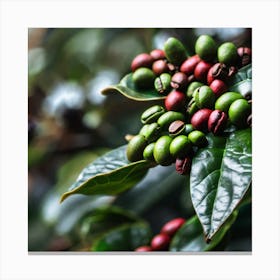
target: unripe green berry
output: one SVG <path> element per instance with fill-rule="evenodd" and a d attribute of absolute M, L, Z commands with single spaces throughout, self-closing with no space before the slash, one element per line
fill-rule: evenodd
<path fill-rule="evenodd" d="M 171 89 L 171 75 L 168 73 L 162 73 L 160 76 L 155 79 L 154 84 L 155 89 L 161 94 L 164 94 L 168 93 Z"/>
<path fill-rule="evenodd" d="M 243 97 L 240 93 L 234 92 L 227 92 L 223 94 L 216 100 L 215 104 L 215 108 L 216 110 L 220 110 L 226 113 L 228 113 L 229 108 L 232 103 L 236 100 L 238 99 L 242 99 Z"/>
<path fill-rule="evenodd" d="M 199 87 L 195 90 L 193 94 L 197 107 L 201 108 L 207 108 L 211 109 L 214 107 L 215 101 L 215 95 L 212 90 L 209 86 L 204 85 L 204 86 Z"/>
<path fill-rule="evenodd" d="M 156 141 L 153 152 L 154 158 L 156 163 L 161 164 L 159 165 L 165 166 L 170 165 L 174 160 L 174 159 L 170 153 L 169 147 L 173 139 L 169 136 L 166 135 L 162 136 Z"/>
<path fill-rule="evenodd" d="M 219 46 L 217 53 L 219 63 L 223 63 L 229 66 L 231 65 L 235 65 L 237 61 L 238 55 L 237 49 L 235 45 L 231 42 L 226 42 Z"/>
<path fill-rule="evenodd" d="M 174 157 L 185 157 L 189 154 L 192 149 L 192 144 L 188 137 L 184 135 L 180 135 L 176 137 L 175 137 L 171 143 L 170 146 L 170 154 Z"/>
<path fill-rule="evenodd" d="M 208 35 L 200 35 L 195 44 L 195 51 L 202 60 L 208 61 L 212 61 L 216 56 L 217 47 L 216 43 L 212 37 Z"/>
<path fill-rule="evenodd" d="M 189 101 L 189 102 L 187 106 L 187 112 L 189 117 L 193 116 L 199 109 L 199 108 L 196 103 L 194 97 Z"/>
<path fill-rule="evenodd" d="M 156 76 L 155 75 L 151 69 L 144 67 L 139 67 L 132 75 L 132 79 L 135 84 L 137 88 L 142 89 L 149 89 L 153 88 L 154 80 Z"/>
<path fill-rule="evenodd" d="M 188 98 L 192 98 L 193 96 L 193 94 L 196 88 L 197 89 L 199 87 L 203 86 L 204 84 L 200 82 L 196 81 L 195 81 L 191 83 L 190 83 L 187 89 L 187 92 L 186 93 Z"/>
<path fill-rule="evenodd" d="M 151 143 L 147 146 L 146 147 L 143 152 L 143 158 L 147 160 L 154 161 L 154 157 L 153 153 L 155 145 L 155 143 L 153 142 Z"/>
<path fill-rule="evenodd" d="M 239 128 L 243 128 L 247 126 L 247 119 L 249 116 L 251 112 L 251 106 L 246 99 L 239 99 L 237 100 L 236 100 L 230 105 L 228 113 L 229 118 L 230 122 L 237 126 Z"/>
<path fill-rule="evenodd" d="M 193 128 L 192 124 L 186 124 L 185 127 L 185 135 L 187 135 L 188 136 L 190 132 L 192 132 L 194 130 L 194 126 Z"/>
<path fill-rule="evenodd" d="M 152 142 L 158 139 L 159 135 L 160 135 L 161 129 L 159 125 L 155 122 L 156 123 L 148 124 L 149 125 L 145 129 L 144 133 L 141 134 L 145 137 L 145 138 L 147 142 Z"/>
<path fill-rule="evenodd" d="M 207 139 L 205 135 L 202 131 L 196 130 L 193 131 L 188 134 L 188 137 L 192 144 L 198 147 L 203 147 L 207 145 Z"/>
<path fill-rule="evenodd" d="M 160 116 L 160 117 L 157 122 L 163 130 L 168 129 L 169 125 L 173 122 L 177 120 L 181 120 L 184 121 L 185 119 L 184 115 L 182 113 L 173 111 L 167 111 L 167 112 Z"/>
<path fill-rule="evenodd" d="M 149 126 L 149 124 L 145 124 L 140 130 L 138 134 L 145 136 L 147 132 L 147 130 Z"/>
<path fill-rule="evenodd" d="M 143 112 L 141 116 L 141 121 L 143 124 L 147 124 L 151 123 L 156 122 L 161 115 L 165 112 L 165 110 L 162 106 L 158 105 L 154 105 Z"/>
<path fill-rule="evenodd" d="M 138 161 L 143 159 L 143 152 L 147 144 L 147 143 L 144 136 L 139 134 L 139 135 L 134 136 L 128 143 L 126 151 L 127 159 L 132 162 Z"/>
<path fill-rule="evenodd" d="M 180 65 L 187 57 L 185 48 L 181 41 L 173 37 L 170 37 L 164 44 L 164 50 L 166 57 L 168 60 L 170 62 L 175 65 Z"/>

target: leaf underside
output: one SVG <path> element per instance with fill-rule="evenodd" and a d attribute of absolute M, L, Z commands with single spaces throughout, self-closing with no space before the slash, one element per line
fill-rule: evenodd
<path fill-rule="evenodd" d="M 131 73 L 129 74 L 128 74 L 121 80 L 119 84 L 110 86 L 105 88 L 100 92 L 104 95 L 113 94 L 121 94 L 130 99 L 136 100 L 139 101 L 148 101 L 165 99 L 167 97 L 166 96 L 159 94 L 155 89 L 141 90 L 137 89 L 136 85 L 133 82 L 132 77 L 132 73 Z"/>
<path fill-rule="evenodd" d="M 102 194 L 105 195 L 116 195 L 132 187 L 140 180 L 144 177 L 147 171 L 152 165 L 148 162 L 144 160 L 131 163 L 127 160 L 126 153 L 126 144 L 98 158 L 90 164 L 82 171 L 77 180 L 70 188 L 69 190 L 62 195 L 61 202 L 71 195 L 75 194 L 94 195 Z"/>

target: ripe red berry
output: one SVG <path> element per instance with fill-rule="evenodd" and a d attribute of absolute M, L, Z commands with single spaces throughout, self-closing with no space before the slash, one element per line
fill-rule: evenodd
<path fill-rule="evenodd" d="M 145 252 L 152 251 L 152 248 L 149 246 L 144 246 L 146 245 L 142 246 L 141 246 L 135 249 L 135 251 L 140 252 Z"/>
<path fill-rule="evenodd" d="M 154 236 L 151 242 L 151 244 L 152 250 L 157 251 L 161 251 L 168 250 L 169 245 L 170 241 L 170 237 L 166 234 L 165 233 L 161 233 L 159 234 Z"/>
<path fill-rule="evenodd" d="M 175 168 L 177 173 L 181 175 L 184 175 L 189 174 L 189 173 L 191 169 L 192 157 L 190 156 L 188 156 L 184 158 L 177 158 L 175 164 Z"/>
<path fill-rule="evenodd" d="M 131 68 L 132 72 L 133 72 L 138 69 L 138 68 L 143 67 L 151 68 L 154 60 L 151 55 L 150 55 L 146 53 L 141 53 L 134 58 L 131 63 Z"/>
<path fill-rule="evenodd" d="M 213 66 L 208 70 L 207 77 L 207 84 L 210 85 L 215 78 L 212 73 L 212 70 Z"/>
<path fill-rule="evenodd" d="M 151 51 L 150 54 L 154 60 L 158 60 L 163 59 L 165 58 L 165 54 L 163 50 L 159 49 L 155 49 Z"/>
<path fill-rule="evenodd" d="M 217 99 L 217 97 L 218 97 L 227 91 L 227 85 L 222 80 L 216 79 L 212 81 L 209 87 L 211 88 Z"/>
<path fill-rule="evenodd" d="M 212 65 L 212 64 L 209 63 L 205 61 L 200 61 L 196 66 L 194 70 L 194 75 L 197 80 L 202 82 L 206 82 L 207 78 L 207 76 L 208 72 Z"/>
<path fill-rule="evenodd" d="M 168 111 L 179 111 L 183 109 L 184 109 L 185 104 L 186 100 L 186 94 L 182 92 L 177 90 L 172 90 L 167 96 L 165 100 L 165 106 Z"/>
<path fill-rule="evenodd" d="M 195 113 L 194 114 L 191 119 L 191 123 L 196 130 L 205 131 L 207 131 L 208 127 L 208 121 L 209 117 L 212 112 L 212 110 L 207 108 L 204 108 L 199 110 Z"/>
<path fill-rule="evenodd" d="M 195 56 L 190 57 L 183 62 L 180 68 L 180 71 L 184 73 L 189 76 L 189 75 L 193 74 L 194 70 L 196 66 L 201 60 L 198 55 L 193 55 Z"/>
<path fill-rule="evenodd" d="M 185 222 L 186 220 L 182 218 L 175 218 L 166 223 L 162 228 L 160 232 L 169 235 L 171 238 L 174 235 Z"/>
<path fill-rule="evenodd" d="M 214 110 L 210 115 L 208 121 L 208 130 L 214 134 L 215 135 L 219 134 L 223 131 L 226 126 L 228 118 L 227 114 L 224 112 L 220 110 Z"/>
<path fill-rule="evenodd" d="M 152 69 L 155 74 L 155 75 L 159 76 L 161 74 L 166 72 L 166 74 L 169 70 L 169 68 L 166 61 L 164 60 L 156 60 L 152 65 Z"/>
<path fill-rule="evenodd" d="M 216 63 L 210 68 L 207 74 L 207 84 L 209 85 L 214 81 L 212 80 L 218 79 L 224 81 L 226 81 L 228 77 L 229 73 L 229 69 L 225 64 L 221 63 Z"/>

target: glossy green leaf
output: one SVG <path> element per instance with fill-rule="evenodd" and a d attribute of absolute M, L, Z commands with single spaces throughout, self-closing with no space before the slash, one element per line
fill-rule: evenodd
<path fill-rule="evenodd" d="M 235 221 L 238 214 L 237 210 L 232 213 L 232 214 L 229 218 L 219 230 L 212 239 L 211 243 L 207 243 L 204 236 L 202 227 L 199 220 L 197 216 L 195 216 L 188 220 L 178 231 L 172 239 L 169 249 L 171 251 L 179 251 L 194 252 L 209 251 L 215 248 L 223 239 L 225 235 Z"/>
<path fill-rule="evenodd" d="M 92 241 L 94 237 L 98 236 L 102 233 L 104 233 L 109 230 L 121 225 L 129 223 L 142 222 L 142 219 L 141 219 L 133 213 L 119 207 L 113 206 L 104 206 L 106 207 L 101 207 L 93 210 L 84 215 L 76 225 L 76 230 L 79 234 L 84 240 L 86 239 Z"/>
<path fill-rule="evenodd" d="M 132 79 L 132 73 L 128 74 L 121 80 L 119 84 L 115 85 L 109 86 L 102 90 L 101 93 L 105 95 L 112 94 L 121 94 L 128 98 L 139 101 L 145 101 L 160 100 L 165 98 L 166 96 L 160 94 L 153 88 L 154 89 L 144 90 L 139 90 L 135 85 L 135 84 Z"/>
<path fill-rule="evenodd" d="M 53 228 L 56 233 L 60 235 L 70 234 L 73 230 L 75 226 L 87 213 L 92 212 L 99 208 L 103 206 L 112 204 L 114 200 L 114 196 L 104 196 L 100 195 L 92 196 L 79 195 L 79 194 L 69 197 L 64 203 L 60 205 L 59 202 L 61 194 L 52 189 L 48 193 L 44 198 L 41 204 L 41 209 L 40 213 L 42 221 L 48 226 Z"/>
<path fill-rule="evenodd" d="M 93 151 L 83 151 L 75 155 L 68 161 L 60 167 L 57 171 L 57 182 L 55 186 L 56 190 L 61 193 L 67 190 L 67 189 L 76 179 L 79 175 L 83 169 L 83 168 L 89 164 L 99 156 L 108 151 L 104 149 L 101 150 Z"/>
<path fill-rule="evenodd" d="M 251 133 L 251 129 L 246 129 L 233 132 L 227 137 L 208 136 L 209 142 L 208 147 L 199 150 L 193 160 L 190 181 L 190 187 L 192 202 L 199 219 L 202 225 L 206 239 L 211 240 L 214 235 L 231 214 L 243 198 L 250 186 L 252 177 Z"/>
<path fill-rule="evenodd" d="M 149 227 L 146 223 L 135 223 L 131 224 L 127 224 L 123 225 L 105 233 L 102 237 L 95 241 L 92 247 L 92 251 L 134 251 L 138 246 L 146 245 L 150 242 L 152 235 L 151 229 Z"/>
<path fill-rule="evenodd" d="M 157 166 L 150 169 L 144 179 L 139 182 L 135 187 L 122 194 L 118 196 L 114 202 L 114 204 L 142 215 L 148 211 L 157 203 L 166 198 L 170 197 L 170 194 L 176 190 L 185 188 L 186 177 L 178 174 L 174 169 L 174 165 L 169 166 Z"/>
<path fill-rule="evenodd" d="M 241 93 L 244 97 L 251 96 L 252 92 L 252 68 L 251 64 L 250 64 L 246 66 L 238 70 L 238 71 L 229 82 L 229 87 L 228 91 L 232 91 Z"/>
<path fill-rule="evenodd" d="M 137 182 L 143 178 L 147 171 L 151 167 L 151 163 L 144 160 L 131 163 L 127 160 L 126 153 L 126 145 L 125 145 L 113 150 L 98 158 L 90 164 L 82 171 L 77 180 L 70 188 L 70 190 L 62 195 L 61 202 L 68 197 L 73 194 L 96 195 L 100 194 L 107 195 L 116 195 L 134 186 Z"/>

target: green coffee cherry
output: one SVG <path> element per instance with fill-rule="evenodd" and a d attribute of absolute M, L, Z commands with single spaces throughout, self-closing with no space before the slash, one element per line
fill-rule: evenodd
<path fill-rule="evenodd" d="M 215 108 L 216 110 L 220 110 L 226 113 L 228 113 L 229 108 L 232 103 L 236 100 L 238 99 L 242 99 L 243 97 L 240 93 L 234 92 L 227 92 L 223 94 L 216 100 L 215 104 Z"/>
<path fill-rule="evenodd" d="M 191 142 L 194 145 L 198 147 L 202 147 L 206 146 L 208 142 L 206 137 L 205 135 L 202 131 L 196 130 L 194 130 L 188 134 L 188 138 Z"/>
<path fill-rule="evenodd" d="M 190 118 L 195 112 L 196 112 L 200 109 L 199 108 L 196 103 L 194 97 L 189 101 L 187 108 L 187 112 Z"/>
<path fill-rule="evenodd" d="M 238 56 L 237 49 L 235 45 L 231 42 L 226 42 L 219 46 L 217 53 L 218 59 L 219 62 L 228 65 L 228 66 L 233 65 L 236 63 Z"/>
<path fill-rule="evenodd" d="M 195 47 L 195 51 L 202 60 L 209 61 L 213 60 L 216 57 L 217 47 L 216 43 L 212 37 L 208 35 L 202 35 L 196 40 Z"/>
<path fill-rule="evenodd" d="M 149 124 L 145 124 L 140 130 L 138 134 L 145 136 L 147 132 L 147 130 L 149 126 Z"/>
<path fill-rule="evenodd" d="M 154 122 L 158 120 L 158 119 L 165 111 L 165 110 L 162 106 L 156 105 L 154 105 L 143 112 L 141 116 L 141 122 L 144 124 L 149 124 Z"/>
<path fill-rule="evenodd" d="M 203 108 L 207 108 L 211 109 L 214 107 L 215 101 L 215 95 L 212 90 L 209 86 L 204 85 L 204 86 L 199 87 L 195 90 L 193 94 L 195 101 L 196 105 L 201 109 Z"/>
<path fill-rule="evenodd" d="M 230 106 L 228 112 L 228 114 L 230 122 L 240 128 L 243 128 L 247 126 L 247 119 L 249 116 L 251 112 L 251 106 L 246 99 L 237 99 L 239 100 L 235 100 Z"/>
<path fill-rule="evenodd" d="M 177 39 L 173 37 L 170 37 L 164 44 L 164 50 L 166 57 L 168 60 L 170 62 L 175 65 L 180 65 L 187 57 L 185 48 L 183 44 Z"/>
<path fill-rule="evenodd" d="M 169 92 L 171 89 L 171 75 L 167 73 L 162 73 L 160 76 L 155 79 L 154 84 L 155 89 L 161 94 L 165 94 Z"/>
<path fill-rule="evenodd" d="M 126 155 L 127 155 L 127 159 L 132 162 L 138 161 L 143 159 L 143 152 L 147 144 L 146 140 L 145 140 L 144 136 L 139 134 L 139 135 L 134 136 L 129 142 L 127 146 Z"/>
<path fill-rule="evenodd" d="M 161 164 L 159 165 L 165 166 L 170 165 L 174 160 L 174 159 L 170 153 L 170 145 L 173 139 L 169 136 L 165 135 L 163 136 L 161 136 L 155 143 L 154 149 L 153 151 L 153 155 L 156 163 Z"/>
<path fill-rule="evenodd" d="M 193 94 L 196 88 L 197 89 L 199 87 L 203 86 L 204 84 L 200 82 L 196 81 L 192 82 L 191 82 L 188 87 L 187 90 L 187 92 L 186 93 L 188 98 L 192 98 L 193 96 Z"/>
<path fill-rule="evenodd" d="M 135 84 L 137 88 L 142 89 L 149 89 L 153 88 L 154 81 L 155 77 L 155 75 L 151 69 L 144 67 L 139 67 L 132 75 L 132 79 Z"/>
<path fill-rule="evenodd" d="M 190 132 L 191 132 L 195 129 L 194 128 L 192 124 L 186 124 L 185 127 L 185 133 L 184 134 L 188 136 Z"/>
<path fill-rule="evenodd" d="M 148 125 L 145 129 L 145 130 L 142 134 L 148 142 L 152 142 L 158 139 L 158 138 L 160 134 L 161 130 L 160 126 L 156 123 L 151 123 L 153 124 L 148 124 Z"/>
<path fill-rule="evenodd" d="M 168 129 L 169 125 L 173 122 L 177 120 L 181 120 L 184 121 L 185 119 L 184 115 L 182 113 L 174 111 L 167 111 L 167 112 L 160 116 L 160 117 L 157 122 L 159 125 L 163 130 Z"/>
<path fill-rule="evenodd" d="M 154 161 L 154 157 L 153 153 L 155 145 L 154 141 L 153 143 L 151 143 L 147 146 L 146 147 L 143 152 L 143 158 L 150 161 Z"/>
<path fill-rule="evenodd" d="M 176 137 L 175 137 L 171 143 L 169 148 L 170 150 L 170 154 L 174 157 L 185 157 L 191 152 L 192 148 L 192 144 L 188 137 L 184 135 L 180 135 Z"/>

